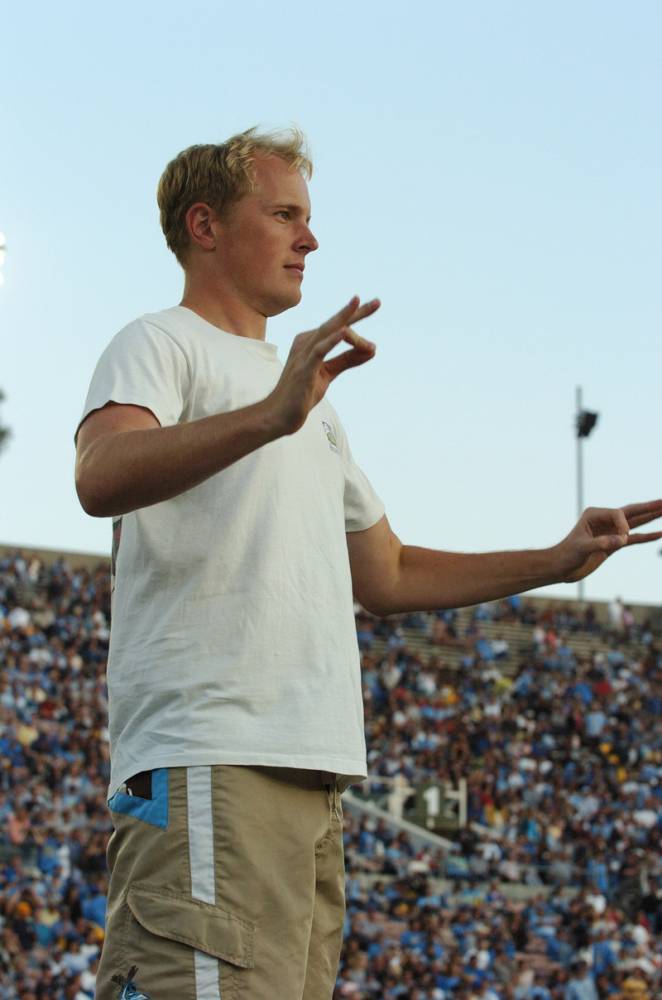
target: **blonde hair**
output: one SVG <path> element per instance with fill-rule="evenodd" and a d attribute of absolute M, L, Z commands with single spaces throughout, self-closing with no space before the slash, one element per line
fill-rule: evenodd
<path fill-rule="evenodd" d="M 190 240 L 186 225 L 186 212 L 195 202 L 205 202 L 221 216 L 230 205 L 255 188 L 253 163 L 255 156 L 278 156 L 308 179 L 312 176 L 312 164 L 305 137 L 297 128 L 259 134 L 255 126 L 230 138 L 221 144 L 194 145 L 180 152 L 166 167 L 159 181 L 157 195 L 161 226 L 168 246 L 183 267 L 190 247 Z"/>

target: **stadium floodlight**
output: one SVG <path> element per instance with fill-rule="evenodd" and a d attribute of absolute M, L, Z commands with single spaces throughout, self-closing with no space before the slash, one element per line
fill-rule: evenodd
<path fill-rule="evenodd" d="M 583 410 L 577 413 L 576 422 L 577 436 L 580 438 L 588 437 L 598 421 L 599 414 L 588 410 Z"/>

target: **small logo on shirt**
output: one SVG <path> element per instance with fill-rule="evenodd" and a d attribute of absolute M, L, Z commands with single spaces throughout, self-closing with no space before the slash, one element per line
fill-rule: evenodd
<path fill-rule="evenodd" d="M 330 448 L 337 453 L 339 453 L 339 450 L 337 441 L 333 427 L 330 424 L 323 420 L 322 422 L 329 444 Z"/>

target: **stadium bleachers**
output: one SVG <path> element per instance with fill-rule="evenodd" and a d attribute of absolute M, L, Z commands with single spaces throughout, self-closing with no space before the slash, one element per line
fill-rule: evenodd
<path fill-rule="evenodd" d="M 372 785 L 355 786 L 345 798 L 347 909 L 344 945 L 335 996 L 367 1000 L 611 1000 L 650 1000 L 662 996 L 662 782 L 662 633 L 658 608 L 598 604 L 582 610 L 572 602 L 528 597 L 456 611 L 376 619 L 356 607 Z M 108 776 L 105 667 L 109 631 L 108 565 L 97 558 L 0 547 L 0 1000 L 83 1000 L 92 996 L 105 915 L 105 842 L 111 826 L 104 799 Z M 416 831 L 383 807 L 394 778 L 410 787 L 466 781 L 467 825 L 455 831 Z"/>

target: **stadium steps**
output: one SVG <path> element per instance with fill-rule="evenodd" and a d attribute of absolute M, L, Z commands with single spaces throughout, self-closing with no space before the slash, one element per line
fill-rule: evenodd
<path fill-rule="evenodd" d="M 509 645 L 508 655 L 493 662 L 499 671 L 506 676 L 514 676 L 517 672 L 521 659 L 529 657 L 534 647 L 534 626 L 514 621 L 485 621 L 471 622 L 471 609 L 464 609 L 459 612 L 456 627 L 458 638 L 452 645 L 433 642 L 427 632 L 418 629 L 402 628 L 405 648 L 410 656 L 418 657 L 423 665 L 427 666 L 432 657 L 438 658 L 439 668 L 454 671 L 461 669 L 462 658 L 472 652 L 473 641 L 481 635 L 488 639 L 503 638 Z M 581 631 L 575 632 L 556 630 L 557 637 L 563 637 L 578 659 L 591 661 L 595 653 L 606 653 L 614 647 L 609 637 Z M 380 636 L 374 636 L 370 650 L 363 650 L 381 660 L 389 651 L 388 640 Z M 636 657 L 647 649 L 636 643 L 622 643 L 619 647 L 626 655 Z M 473 634 L 467 636 L 466 631 L 471 625 Z"/>
<path fill-rule="evenodd" d="M 352 922 L 360 928 L 364 924 L 378 925 L 379 929 L 385 936 L 384 945 L 399 945 L 403 933 L 410 929 L 407 921 L 372 912 L 358 911 L 352 914 Z M 546 944 L 543 938 L 535 936 L 528 942 L 526 950 L 516 952 L 516 958 L 521 959 L 526 963 L 527 967 L 537 972 L 549 973 L 557 967 L 554 962 L 547 957 Z M 512 900 L 510 908 L 515 911 L 523 909 L 525 903 Z M 435 893 L 443 890 L 435 888 Z"/>

